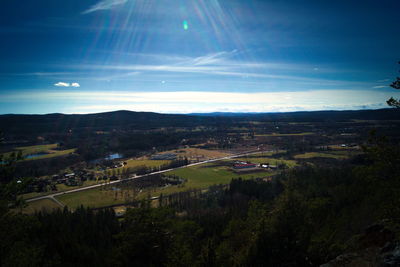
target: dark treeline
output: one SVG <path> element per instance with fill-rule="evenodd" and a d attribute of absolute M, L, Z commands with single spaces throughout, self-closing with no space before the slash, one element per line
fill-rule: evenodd
<path fill-rule="evenodd" d="M 163 114 L 144 112 L 120 111 L 92 114 L 80 115 L 55 114 L 39 115 L 0 115 L 0 125 L 7 125 L 7 133 L 12 133 L 22 135 L 25 133 L 32 134 L 40 134 L 49 132 L 54 133 L 68 132 L 69 130 L 85 132 L 89 128 L 93 130 L 104 131 L 111 131 L 115 129 L 126 130 L 149 130 L 160 127 L 169 127 L 172 125 L 175 127 L 195 127 L 199 125 L 206 125 L 210 126 L 234 124 L 238 122 L 253 120 L 264 121 L 287 122 L 298 121 L 313 122 L 342 121 L 355 119 L 380 120 L 389 120 L 398 118 L 398 114 L 392 109 L 383 109 L 379 110 L 341 111 L 290 112 L 284 113 L 222 113 L 218 114 L 214 113 L 209 114 L 185 115 Z"/>
<path fill-rule="evenodd" d="M 182 145 L 182 140 L 189 139 L 196 143 L 196 142 L 204 140 L 209 137 L 205 132 L 187 132 L 179 133 L 171 131 L 173 132 L 143 133 L 115 133 L 98 136 L 92 133 L 86 137 L 82 138 L 76 135 L 65 143 L 66 147 L 70 148 L 77 147 L 77 153 L 82 156 L 84 160 L 91 160 L 100 158 L 106 156 L 111 151 L 115 151 L 120 153 L 127 157 L 138 156 L 145 151 L 151 151 L 155 148 L 159 151 L 175 148 L 180 145 Z M 190 145 L 191 143 L 186 142 L 185 145 Z"/>
<path fill-rule="evenodd" d="M 349 125 L 339 123 L 352 121 L 354 126 L 366 126 L 364 122 L 354 122 L 353 119 L 366 120 L 396 120 L 398 116 L 397 111 L 390 109 L 380 110 L 303 112 L 248 114 L 204 114 L 200 116 L 163 114 L 140 112 L 120 111 L 94 114 L 78 115 L 55 114 L 39 115 L 0 115 L 0 127 L 8 144 L 3 149 L 12 149 L 14 145 L 19 143 L 24 146 L 37 144 L 39 139 L 49 143 L 60 143 L 62 148 L 78 148 L 84 159 L 94 159 L 102 157 L 110 151 L 115 151 L 130 156 L 134 156 L 140 151 L 146 150 L 155 147 L 159 149 L 167 148 L 178 144 L 184 139 L 198 144 L 210 137 L 221 139 L 222 144 L 226 139 L 227 129 L 246 127 L 253 135 L 256 131 L 261 133 L 275 131 L 278 125 L 281 133 L 305 132 L 314 131 L 320 129 L 327 131 L 337 132 L 338 128 L 345 128 Z M 286 122 L 311 122 L 313 125 L 301 124 L 291 125 Z M 262 125 L 255 127 L 254 121 L 262 122 Z"/>
<path fill-rule="evenodd" d="M 15 176 L 22 177 L 38 177 L 46 175 L 55 174 L 62 170 L 67 166 L 75 165 L 83 161 L 82 157 L 76 154 L 72 154 L 66 156 L 54 158 L 41 159 L 30 161 L 19 161 L 16 168 L 15 172 Z"/>

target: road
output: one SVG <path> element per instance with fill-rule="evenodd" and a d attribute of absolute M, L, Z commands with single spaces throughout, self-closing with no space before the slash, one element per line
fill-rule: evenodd
<path fill-rule="evenodd" d="M 238 154 L 236 154 L 224 157 L 212 159 L 204 161 L 193 163 L 179 167 L 158 171 L 142 175 L 137 175 L 121 180 L 110 181 L 110 182 L 93 185 L 82 187 L 76 189 L 72 189 L 67 191 L 60 192 L 47 195 L 30 198 L 24 201 L 29 202 L 46 199 L 50 199 L 54 201 L 61 206 L 64 206 L 64 204 L 57 200 L 56 197 L 61 195 L 73 193 L 92 189 L 100 187 L 105 185 L 116 184 L 122 182 L 140 178 L 143 177 L 156 174 L 159 174 L 182 168 L 185 168 L 194 166 L 213 162 L 222 160 L 229 159 L 246 156 L 259 153 L 263 153 L 272 152 L 271 150 L 267 151 L 254 151 Z"/>

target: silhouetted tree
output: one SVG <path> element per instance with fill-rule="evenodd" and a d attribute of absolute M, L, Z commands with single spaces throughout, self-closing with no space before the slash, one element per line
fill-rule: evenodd
<path fill-rule="evenodd" d="M 395 98 L 391 97 L 387 102 L 388 105 L 396 108 L 400 108 L 400 100 Z M 399 90 L 400 88 L 400 77 L 397 77 L 396 79 L 390 86 L 395 89 Z M 400 65 L 400 60 L 399 63 Z"/>

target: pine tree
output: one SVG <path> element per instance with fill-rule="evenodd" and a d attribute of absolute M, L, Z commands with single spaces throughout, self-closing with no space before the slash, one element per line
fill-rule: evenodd
<path fill-rule="evenodd" d="M 400 108 L 400 99 L 396 99 L 392 97 L 387 101 L 387 103 L 388 105 L 396 108 Z M 396 79 L 390 86 L 395 89 L 400 90 L 400 77 L 397 77 Z M 400 60 L 398 63 L 400 64 Z"/>

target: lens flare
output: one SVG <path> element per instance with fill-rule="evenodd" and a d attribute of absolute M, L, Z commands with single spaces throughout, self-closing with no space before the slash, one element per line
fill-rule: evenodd
<path fill-rule="evenodd" d="M 183 26 L 184 30 L 188 30 L 189 26 L 188 27 L 188 23 L 185 19 L 183 22 Z"/>

